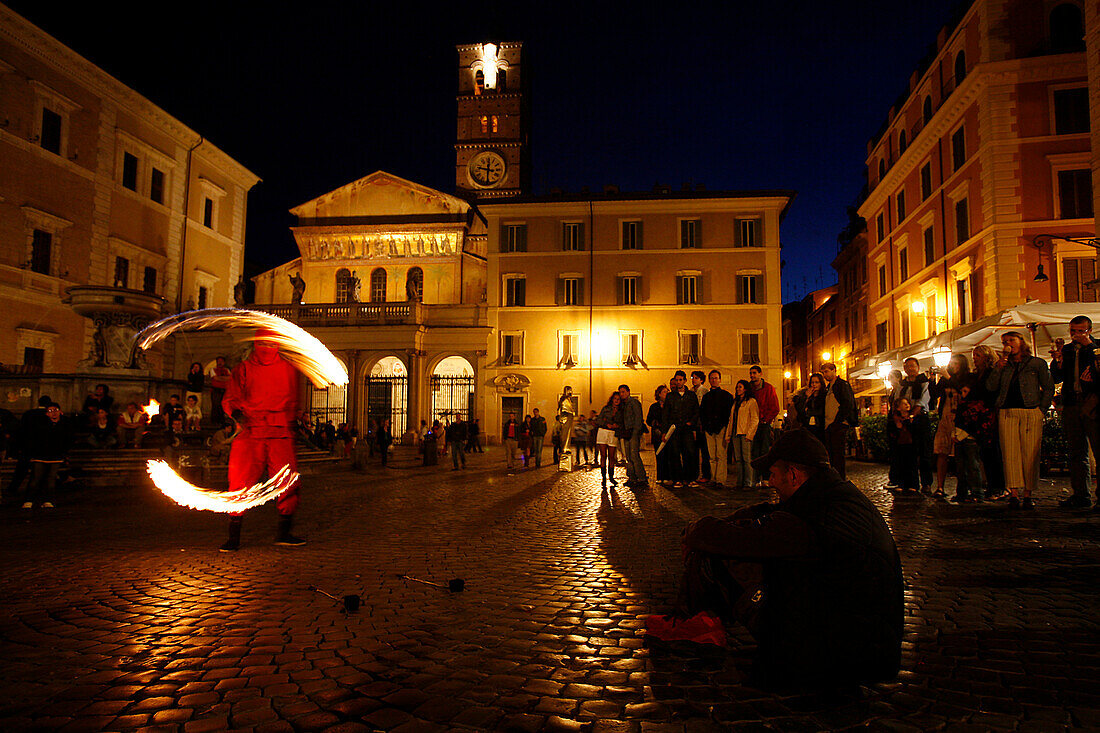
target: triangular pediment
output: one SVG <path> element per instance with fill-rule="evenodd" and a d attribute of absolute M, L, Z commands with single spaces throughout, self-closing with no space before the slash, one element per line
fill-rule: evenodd
<path fill-rule="evenodd" d="M 445 215 L 466 214 L 471 208 L 469 203 L 457 197 L 407 180 L 383 171 L 377 171 L 291 209 L 290 213 L 302 219 L 324 219 L 362 217 L 400 217 L 414 215 Z"/>

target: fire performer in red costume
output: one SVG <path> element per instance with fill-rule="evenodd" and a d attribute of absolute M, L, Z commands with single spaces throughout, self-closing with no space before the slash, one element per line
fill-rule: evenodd
<path fill-rule="evenodd" d="M 293 429 L 297 414 L 298 394 L 298 370 L 280 355 L 277 343 L 263 339 L 276 334 L 265 329 L 257 330 L 252 355 L 233 369 L 231 381 L 222 404 L 224 412 L 231 415 L 240 427 L 233 441 L 229 459 L 228 474 L 230 491 L 257 484 L 266 472 L 271 477 L 286 465 L 296 472 L 295 439 Z M 280 519 L 276 544 L 294 546 L 305 544 L 305 540 L 291 534 L 292 519 L 299 502 L 298 485 L 298 480 L 275 500 Z M 228 540 L 220 549 L 227 552 L 239 550 L 243 514 L 231 515 Z"/>

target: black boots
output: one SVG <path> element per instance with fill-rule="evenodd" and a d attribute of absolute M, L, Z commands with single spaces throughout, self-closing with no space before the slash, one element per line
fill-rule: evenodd
<path fill-rule="evenodd" d="M 306 541 L 291 534 L 292 516 L 280 515 L 278 533 L 274 544 L 286 546 L 297 546 L 304 545 Z M 242 522 L 243 517 L 231 517 L 229 527 L 229 538 L 219 549 L 223 552 L 231 552 L 239 550 Z"/>
<path fill-rule="evenodd" d="M 230 518 L 229 531 L 229 538 L 219 549 L 223 552 L 227 552 L 238 551 L 240 544 L 240 538 L 242 522 L 242 517 L 237 516 Z"/>
<path fill-rule="evenodd" d="M 278 534 L 274 544 L 286 546 L 299 546 L 305 544 L 307 540 L 291 535 L 292 515 L 280 515 Z"/>

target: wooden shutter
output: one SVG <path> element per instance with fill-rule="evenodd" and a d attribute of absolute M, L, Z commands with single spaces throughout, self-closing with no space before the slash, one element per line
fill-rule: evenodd
<path fill-rule="evenodd" d="M 644 245 L 643 230 L 643 221 L 636 221 L 636 249 L 643 249 Z"/>
<path fill-rule="evenodd" d="M 1067 259 L 1063 261 L 1064 280 L 1064 297 L 1066 302 L 1080 302 L 1080 281 L 1078 263 L 1078 259 Z"/>

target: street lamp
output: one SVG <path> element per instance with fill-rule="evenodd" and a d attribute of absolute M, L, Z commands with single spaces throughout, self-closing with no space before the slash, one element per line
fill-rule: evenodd
<path fill-rule="evenodd" d="M 792 376 L 792 372 L 788 370 L 784 372 L 784 379 L 790 379 Z"/>
<path fill-rule="evenodd" d="M 889 361 L 885 361 L 877 365 L 877 373 L 882 379 L 887 379 L 889 375 L 892 370 L 892 363 Z"/>
<path fill-rule="evenodd" d="M 950 349 L 946 347 L 937 347 L 933 353 L 933 360 L 936 366 L 940 368 L 946 367 L 950 361 L 952 354 Z"/>
<path fill-rule="evenodd" d="M 823 351 L 821 354 L 822 362 L 826 362 L 830 361 L 832 357 L 832 353 L 829 351 Z"/>
<path fill-rule="evenodd" d="M 1094 237 L 1065 237 L 1056 235 L 1044 234 L 1038 234 L 1032 240 L 1032 245 L 1038 249 L 1041 258 L 1043 245 L 1052 245 L 1055 240 L 1072 243 L 1085 245 L 1096 249 L 1100 249 L 1100 238 Z M 1043 264 L 1040 262 L 1037 267 L 1037 272 L 1033 279 L 1034 282 L 1042 283 L 1047 282 L 1049 278 L 1044 271 Z M 1094 280 L 1088 283 L 1083 283 L 1086 287 L 1090 285 L 1096 286 L 1098 280 Z"/>

